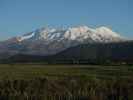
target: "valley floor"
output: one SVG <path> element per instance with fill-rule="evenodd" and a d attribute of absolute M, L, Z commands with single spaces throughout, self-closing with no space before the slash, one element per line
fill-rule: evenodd
<path fill-rule="evenodd" d="M 125 65 L 119 66 L 113 66 L 91 65 L 55 65 L 31 64 L 0 64 L 0 79 L 6 78 L 11 79 L 31 79 L 39 77 L 46 77 L 50 78 L 61 77 L 87 77 L 91 78 L 90 77 L 110 79 L 117 78 L 132 78 L 133 74 L 133 66 L 123 66 Z"/>
<path fill-rule="evenodd" d="M 0 99 L 7 100 L 19 100 L 21 97 L 21 100 L 132 100 L 133 98 L 133 66 L 109 66 L 87 65 L 53 65 L 33 64 L 0 64 Z"/>

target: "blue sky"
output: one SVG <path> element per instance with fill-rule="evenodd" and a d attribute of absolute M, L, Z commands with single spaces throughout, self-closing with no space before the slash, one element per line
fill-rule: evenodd
<path fill-rule="evenodd" d="M 120 34 L 133 39 L 133 0 L 0 0 L 0 40 L 6 39 L 13 36 L 20 35 L 25 34 L 23 33 L 29 32 L 41 27 L 48 26 L 59 27 L 66 26 L 70 26 L 87 25 L 91 27 L 101 26 L 103 25 L 111 28 L 115 31 L 120 33 Z"/>

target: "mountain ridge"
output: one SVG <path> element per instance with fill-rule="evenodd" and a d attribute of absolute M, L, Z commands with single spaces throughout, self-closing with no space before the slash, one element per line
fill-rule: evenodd
<path fill-rule="evenodd" d="M 89 26 L 80 26 L 76 27 L 72 27 L 65 29 L 60 29 L 50 28 L 52 29 L 48 28 L 44 28 L 38 29 L 32 32 L 24 34 L 23 36 L 17 37 L 20 42 L 27 39 L 36 39 L 34 40 L 44 39 L 49 41 L 52 40 L 58 40 L 58 41 L 62 39 L 77 40 L 79 41 L 83 39 L 87 38 L 91 39 L 95 41 L 100 41 L 98 42 L 102 41 L 100 39 L 102 38 L 106 40 L 107 37 L 108 39 L 108 40 L 107 42 L 112 40 L 109 40 L 110 39 L 113 38 L 120 38 L 120 34 L 119 36 L 116 32 L 114 32 L 110 29 L 106 27 L 102 26 L 94 29 L 92 28 L 87 27 Z M 102 40 L 105 42 L 107 41 Z"/>
<path fill-rule="evenodd" d="M 22 54 L 37 55 L 41 55 L 45 56 L 52 55 L 56 54 L 68 48 L 73 47 L 77 45 L 85 44 L 90 43 L 103 43 L 118 42 L 125 41 L 125 39 L 121 36 L 115 32 L 108 28 L 103 26 L 94 29 L 87 26 L 80 26 L 76 27 L 70 27 L 66 29 L 45 28 L 38 29 L 32 32 L 27 33 L 21 36 L 11 38 L 5 41 L 0 42 L 0 55 L 2 55 L 0 58 L 1 59 L 3 58 L 3 54 L 7 54 L 6 57 L 6 58 L 11 56 L 14 55 L 22 53 Z"/>

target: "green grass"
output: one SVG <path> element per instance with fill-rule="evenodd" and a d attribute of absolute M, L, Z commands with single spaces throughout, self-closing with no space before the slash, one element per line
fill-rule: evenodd
<path fill-rule="evenodd" d="M 53 65 L 29 64 L 0 64 L 0 79 L 6 78 L 11 79 L 30 79 L 40 77 L 56 78 L 57 77 L 80 77 L 84 76 L 89 78 L 93 77 L 92 78 L 96 77 L 97 78 L 104 78 L 108 79 L 113 78 L 132 78 L 133 74 L 133 66 L 107 66 L 89 65 Z"/>
<path fill-rule="evenodd" d="M 0 100 L 132 100 L 133 98 L 133 66 L 109 66 L 87 65 L 54 65 L 32 64 L 1 64 L 0 67 Z M 61 99 L 58 98 L 63 98 Z"/>

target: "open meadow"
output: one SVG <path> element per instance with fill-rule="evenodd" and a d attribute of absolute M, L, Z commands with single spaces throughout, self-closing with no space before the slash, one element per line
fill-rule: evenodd
<path fill-rule="evenodd" d="M 129 66 L 121 65 L 123 66 L 118 66 L 86 65 L 54 65 L 32 64 L 1 64 L 0 67 L 0 100 L 53 100 L 132 100 L 133 98 L 133 66 Z"/>

